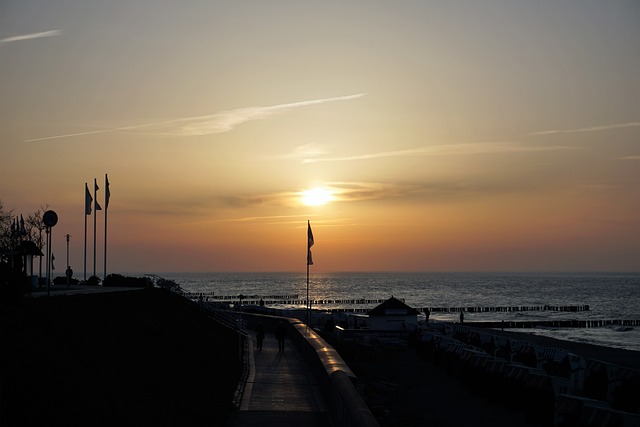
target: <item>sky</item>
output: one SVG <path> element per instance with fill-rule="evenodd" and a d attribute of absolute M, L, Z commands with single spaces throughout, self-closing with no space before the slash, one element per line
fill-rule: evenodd
<path fill-rule="evenodd" d="M 312 272 L 369 271 L 640 271 L 640 1 L 600 0 L 307 1 L 117 0 L 106 2 L 79 0 L 0 0 L 0 197 L 5 207 L 26 216 L 44 205 L 58 214 L 51 247 L 60 265 L 65 263 L 65 234 L 70 234 L 70 263 L 77 275 L 84 270 L 85 219 L 87 223 L 87 272 L 102 272 L 107 217 L 107 273 L 242 271 L 306 271 L 307 220 L 314 233 Z M 93 262 L 94 215 L 85 216 L 85 182 L 92 193 L 96 178 L 98 203 L 105 205 L 105 173 L 110 181 L 110 206 L 96 214 L 96 266 Z"/>

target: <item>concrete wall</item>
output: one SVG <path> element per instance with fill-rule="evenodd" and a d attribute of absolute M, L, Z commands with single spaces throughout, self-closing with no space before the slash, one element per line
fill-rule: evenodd
<path fill-rule="evenodd" d="M 335 349 L 328 344 L 324 339 L 298 319 L 264 315 L 242 313 L 249 329 L 254 329 L 261 321 L 267 334 L 274 333 L 278 322 L 284 321 L 287 332 L 287 338 L 302 354 L 308 362 L 314 374 L 328 406 L 335 426 L 340 427 L 378 427 L 379 424 L 356 389 L 355 385 L 357 378 Z"/>

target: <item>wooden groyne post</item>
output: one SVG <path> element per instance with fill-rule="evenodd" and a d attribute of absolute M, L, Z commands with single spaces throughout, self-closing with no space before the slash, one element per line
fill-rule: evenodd
<path fill-rule="evenodd" d="M 626 327 L 631 327 L 640 326 L 640 319 L 610 319 L 608 320 L 543 320 L 521 321 L 480 321 L 468 322 L 469 326 L 497 329 L 499 328 L 506 329 L 532 328 L 541 327 L 570 328 L 591 328 L 615 326 Z"/>

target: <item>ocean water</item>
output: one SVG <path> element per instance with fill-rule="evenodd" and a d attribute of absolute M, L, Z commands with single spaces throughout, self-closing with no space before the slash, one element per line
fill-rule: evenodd
<path fill-rule="evenodd" d="M 350 300 L 354 299 L 377 300 L 393 296 L 416 308 L 435 307 L 545 306 L 589 305 L 590 310 L 576 312 L 542 311 L 465 313 L 465 321 L 518 320 L 640 320 L 640 273 L 566 273 L 562 274 L 520 273 L 341 273 L 320 274 L 310 273 L 309 296 L 311 300 Z M 158 276 L 173 280 L 189 292 L 212 292 L 217 296 L 273 296 L 298 295 L 299 299 L 305 299 L 307 290 L 306 273 L 163 273 Z M 518 329 L 518 331 L 575 341 L 640 351 L 640 327 L 626 327 L 613 326 L 593 328 L 546 328 Z M 318 304 L 315 309 L 347 308 L 372 308 L 377 304 Z M 440 321 L 458 321 L 458 313 L 432 312 L 430 319 Z M 305 306 L 276 305 L 275 308 L 301 308 Z"/>

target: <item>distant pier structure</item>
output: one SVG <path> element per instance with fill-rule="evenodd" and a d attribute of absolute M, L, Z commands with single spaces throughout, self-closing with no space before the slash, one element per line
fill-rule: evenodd
<path fill-rule="evenodd" d="M 589 305 L 543 305 L 539 306 L 489 306 L 455 307 L 428 307 L 431 313 L 438 312 L 466 312 L 473 313 L 496 312 L 514 312 L 537 311 L 548 311 L 571 312 L 589 311 L 590 307 Z M 427 310 L 426 308 L 422 308 L 421 311 Z"/>
<path fill-rule="evenodd" d="M 451 307 L 430 307 L 414 308 L 422 314 L 428 310 L 432 313 L 443 313 L 466 312 L 473 313 L 506 312 L 543 311 L 574 312 L 589 311 L 590 305 L 541 305 L 537 306 L 473 306 L 467 307 L 463 306 Z M 212 291 L 202 293 L 193 293 L 184 296 L 195 298 L 205 298 L 211 301 L 218 301 L 233 304 L 239 304 L 242 298 L 242 304 L 260 304 L 260 300 L 267 305 L 306 305 L 307 299 L 300 298 L 298 294 L 284 295 L 215 295 Z M 333 305 L 351 306 L 379 304 L 384 303 L 388 299 L 348 298 L 339 299 L 311 299 L 312 306 Z M 327 311 L 343 312 L 347 311 L 360 312 L 369 312 L 370 308 L 357 309 L 347 308 L 329 309 Z M 404 298 L 397 299 L 404 303 Z"/>
<path fill-rule="evenodd" d="M 468 322 L 469 326 L 497 329 L 511 329 L 545 327 L 566 328 L 592 328 L 613 326 L 626 327 L 631 327 L 640 326 L 640 319 L 603 319 L 601 320 L 546 320 L 524 321 L 480 321 Z"/>

